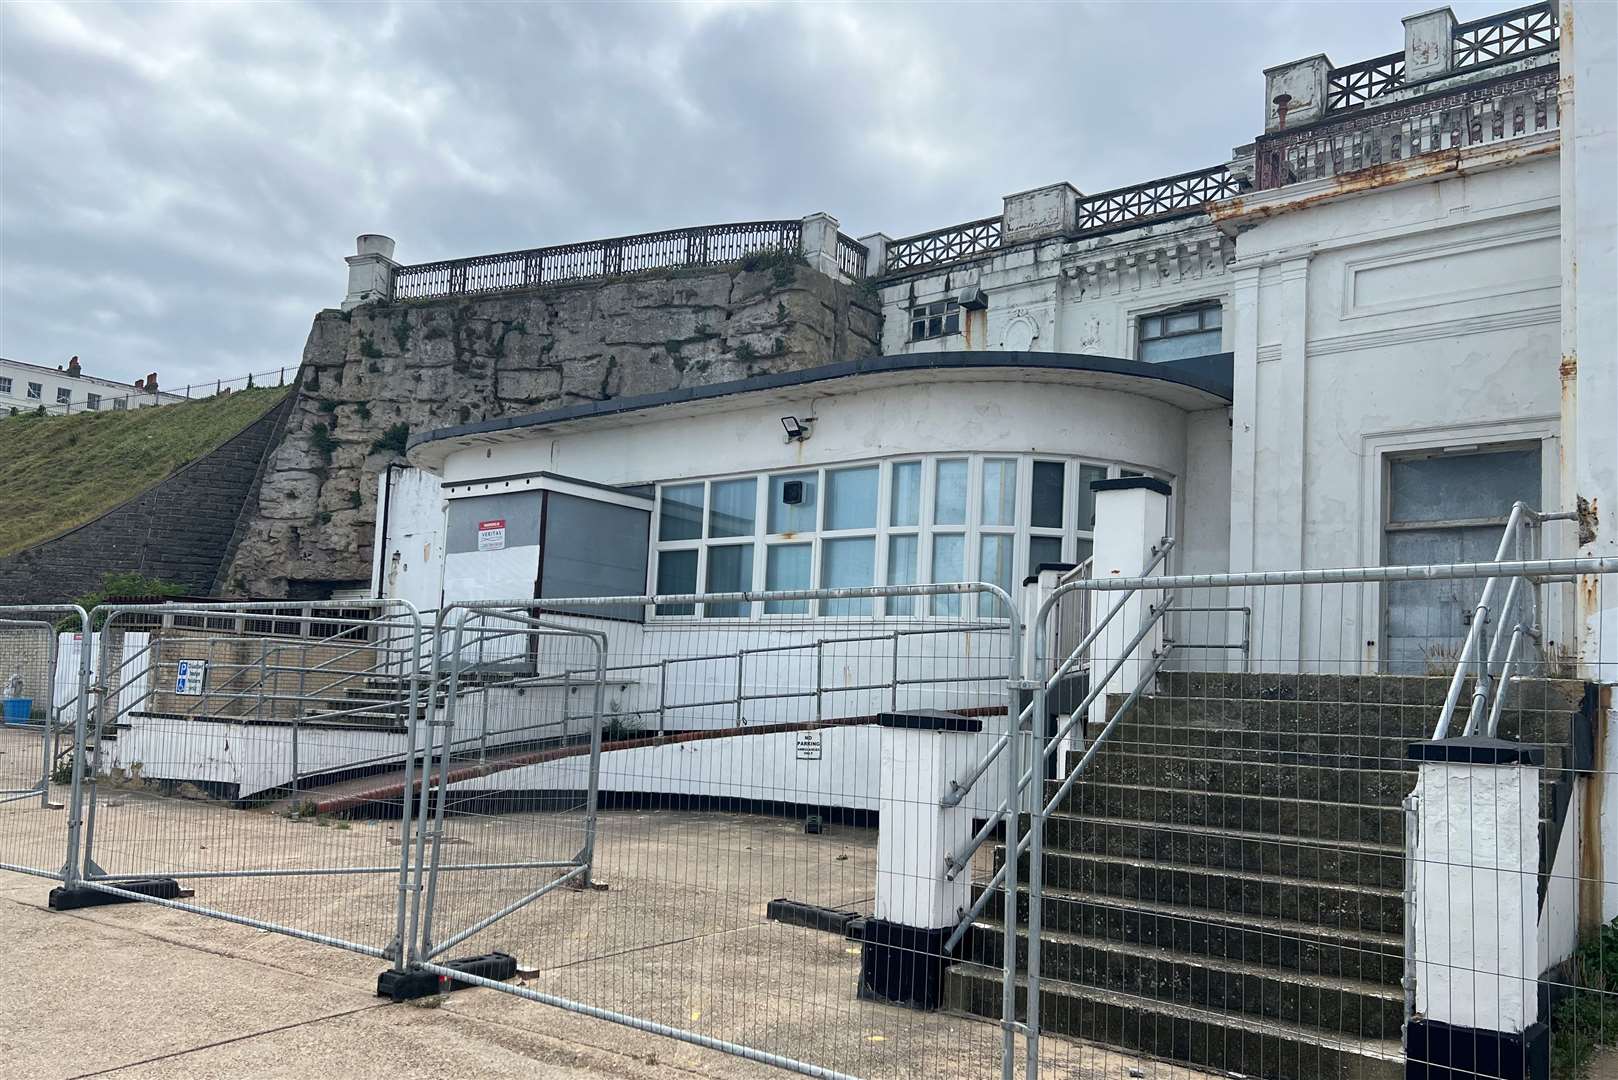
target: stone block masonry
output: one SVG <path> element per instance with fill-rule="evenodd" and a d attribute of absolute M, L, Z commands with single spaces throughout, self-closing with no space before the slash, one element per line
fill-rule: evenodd
<path fill-rule="evenodd" d="M 226 555 L 241 507 L 246 502 L 281 415 L 292 404 L 290 396 L 231 439 L 147 490 L 86 524 L 0 560 L 0 603 L 61 603 L 97 590 L 106 574 L 130 571 L 173 582 L 192 594 L 207 594 Z"/>
<path fill-rule="evenodd" d="M 348 312 L 325 310 L 314 319 L 284 433 L 268 459 L 257 491 L 244 510 L 237 546 L 217 590 L 226 595 L 311 598 L 370 580 L 377 473 L 401 459 L 408 434 L 478 420 L 801 369 L 879 354 L 881 318 L 875 296 L 812 269 L 796 256 L 769 254 L 726 267 L 668 271 L 639 277 L 427 301 L 365 303 Z"/>

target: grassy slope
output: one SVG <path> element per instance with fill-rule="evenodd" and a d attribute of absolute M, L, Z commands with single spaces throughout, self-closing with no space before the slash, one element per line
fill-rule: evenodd
<path fill-rule="evenodd" d="M 180 467 L 220 446 L 261 416 L 285 395 L 286 388 L 262 388 L 194 402 L 120 412 L 81 413 L 69 416 L 21 416 L 0 418 L 0 556 L 8 555 L 88 521 L 160 482 Z"/>

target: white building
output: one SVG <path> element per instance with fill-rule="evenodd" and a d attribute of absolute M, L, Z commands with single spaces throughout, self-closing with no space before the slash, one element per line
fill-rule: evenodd
<path fill-rule="evenodd" d="M 184 396 L 158 390 L 157 375 L 153 373 L 131 384 L 85 374 L 74 357 L 66 367 L 50 368 L 0 357 L 0 411 L 32 412 L 42 407 L 50 414 L 64 414 L 88 411 L 120 411 L 182 401 Z"/>
<path fill-rule="evenodd" d="M 413 562 L 408 597 L 423 604 L 546 585 L 537 550 L 519 567 L 455 548 L 452 536 L 489 488 L 541 470 L 645 494 L 651 527 L 645 568 L 624 566 L 612 583 L 622 593 L 984 580 L 1010 587 L 1041 562 L 1080 561 L 1088 551 L 1087 485 L 1094 477 L 1149 473 L 1173 486 L 1174 572 L 1251 571 L 1489 559 L 1513 501 L 1551 512 L 1592 502 L 1617 458 L 1608 424 L 1577 426 L 1574 411 L 1610 416 L 1612 354 L 1585 352 L 1576 374 L 1563 369 L 1569 216 L 1555 17 L 1538 8 L 1459 26 L 1445 8 L 1405 20 L 1406 51 L 1336 68 L 1323 55 L 1268 70 L 1265 132 L 1223 164 L 1094 196 L 1063 183 L 1005 197 L 1001 215 L 908 238 L 862 237 L 886 313 L 881 360 L 587 410 L 562 410 L 417 435 L 410 461 L 442 478 L 452 543 L 446 559 Z M 1363 593 L 1353 610 L 1332 619 L 1333 642 L 1360 641 L 1354 660 L 1412 671 L 1460 646 L 1479 584 L 1432 583 Z M 1273 630 L 1319 657 L 1321 613 L 1306 606 Z M 1574 603 L 1555 610 L 1546 647 L 1560 656 L 1577 652 Z M 1577 524 L 1548 526 L 1543 554 L 1574 554 Z M 806 441 L 783 441 L 782 416 L 813 420 Z M 800 474 L 810 501 L 786 507 L 780 493 Z M 889 501 L 914 483 L 916 525 Z M 719 533 L 703 529 L 704 509 L 736 518 Z M 378 560 L 403 549 L 383 537 Z"/>

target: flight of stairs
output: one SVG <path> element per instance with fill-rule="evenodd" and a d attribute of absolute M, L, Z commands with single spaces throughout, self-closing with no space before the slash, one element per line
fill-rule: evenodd
<path fill-rule="evenodd" d="M 1402 800 L 1414 787 L 1416 770 L 1405 754 L 1409 743 L 1430 737 L 1449 679 L 1418 677 L 1172 673 L 1127 715 L 1047 825 L 1044 863 L 1041 1023 L 1049 1032 L 1212 1071 L 1283 1080 L 1391 1080 L 1402 1075 L 1404 880 Z M 1556 781 L 1568 777 L 1582 684 L 1536 679 L 1515 684 L 1499 734 L 1546 747 L 1542 872 L 1547 872 Z M 945 1007 L 987 1017 L 1000 1017 L 1004 899 L 995 897 L 945 980 Z M 1018 967 L 1026 970 L 1027 858 L 1020 867 Z M 1025 985 L 1019 980 L 1018 1009 L 1025 1012 Z"/>

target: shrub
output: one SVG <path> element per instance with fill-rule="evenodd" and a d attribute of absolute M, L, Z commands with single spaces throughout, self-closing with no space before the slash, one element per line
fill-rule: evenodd
<path fill-rule="evenodd" d="M 402 454 L 406 452 L 410 430 L 408 423 L 398 422 L 389 426 L 381 437 L 372 442 L 372 451 L 377 452 L 384 452 Z"/>
<path fill-rule="evenodd" d="M 309 439 L 310 447 L 315 451 L 328 463 L 332 460 L 333 454 L 339 443 L 332 435 L 328 425 L 324 423 L 317 423 L 312 427 Z"/>

